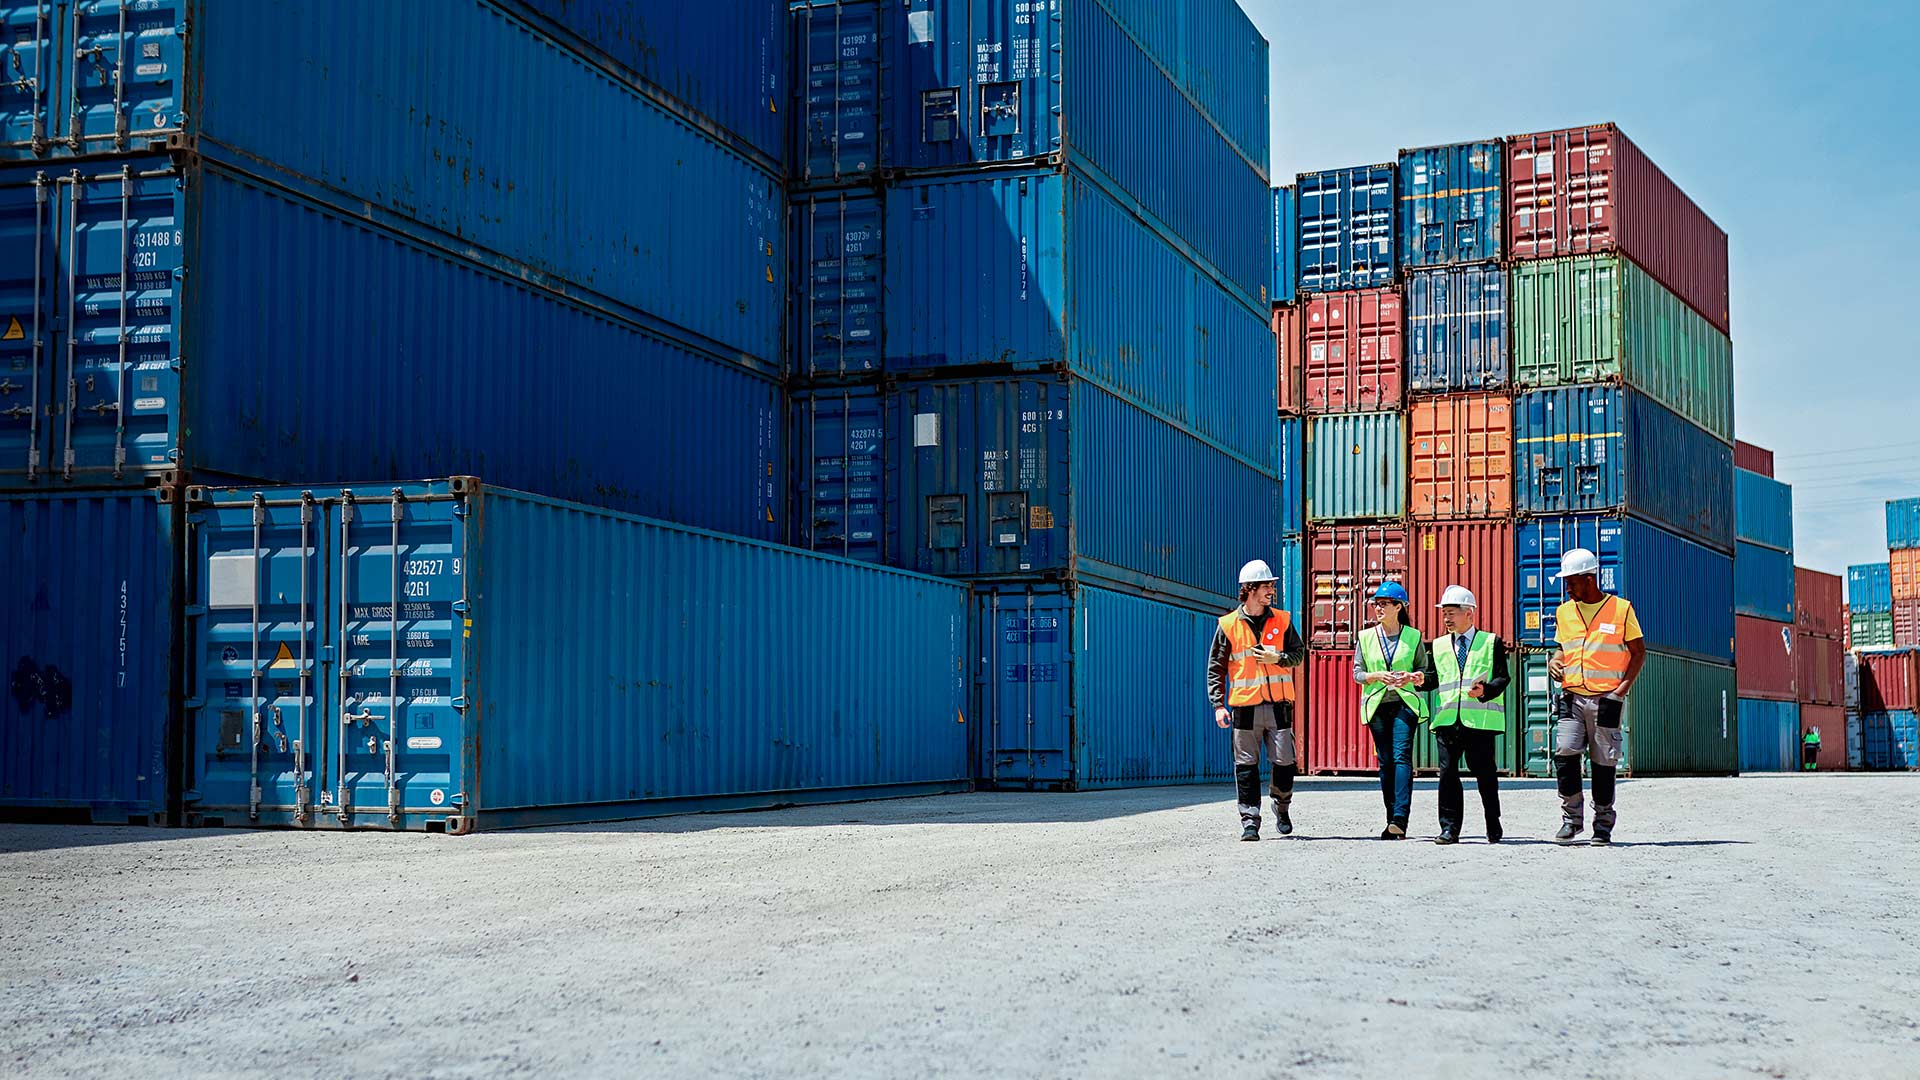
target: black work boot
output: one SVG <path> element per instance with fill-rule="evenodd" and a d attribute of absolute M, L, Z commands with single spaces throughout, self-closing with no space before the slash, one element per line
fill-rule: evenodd
<path fill-rule="evenodd" d="M 1487 822 L 1486 832 L 1487 842 L 1491 844 L 1500 843 L 1504 835 L 1503 830 L 1498 820 L 1491 820 Z"/>
<path fill-rule="evenodd" d="M 1260 838 L 1259 831 L 1259 827 L 1257 823 L 1248 823 L 1244 825 L 1240 838 L 1243 841 L 1258 841 Z"/>
<path fill-rule="evenodd" d="M 1590 843 L 1596 846 L 1609 846 L 1612 841 L 1610 828 L 1595 824 Z"/>
<path fill-rule="evenodd" d="M 1274 811 L 1276 830 L 1279 835 L 1292 835 L 1293 827 L 1288 809 L 1276 806 Z"/>
<path fill-rule="evenodd" d="M 1563 819 L 1563 825 L 1556 834 L 1554 839 L 1563 844 L 1572 842 L 1583 829 L 1582 823 L 1570 819 Z"/>
<path fill-rule="evenodd" d="M 1434 842 L 1438 844 L 1454 844 L 1458 842 L 1459 832 L 1457 825 L 1447 824 L 1442 824 L 1439 833 Z"/>

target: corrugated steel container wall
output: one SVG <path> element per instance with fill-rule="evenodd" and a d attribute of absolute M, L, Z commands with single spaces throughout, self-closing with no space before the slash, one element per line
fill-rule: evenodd
<path fill-rule="evenodd" d="M 1862 767 L 1871 770 L 1905 770 L 1920 768 L 1920 718 L 1911 710 L 1868 712 L 1860 717 L 1862 732 Z"/>
<path fill-rule="evenodd" d="M 1593 550 L 1601 561 L 1600 587 L 1633 602 L 1649 648 L 1694 656 L 1724 665 L 1733 659 L 1732 559 L 1673 533 L 1638 519 L 1588 515 L 1540 518 L 1520 523 L 1516 533 L 1518 640 L 1529 646 L 1553 646 L 1559 604 L 1566 598 L 1562 584 L 1548 579 L 1557 574 L 1562 553 L 1577 546 Z"/>
<path fill-rule="evenodd" d="M 1893 640 L 1892 644 L 1903 647 L 1910 646 L 1920 646 L 1920 599 L 1903 599 L 1894 601 L 1891 619 Z"/>
<path fill-rule="evenodd" d="M 1033 161 L 1058 154 L 1101 177 L 1104 185 L 1233 286 L 1249 304 L 1263 304 L 1273 270 L 1267 229 L 1249 229 L 1272 211 L 1264 164 L 1236 150 L 1097 0 L 1064 0 L 1058 13 L 1032 13 L 1030 0 L 908 0 L 893 6 L 891 137 L 891 166 L 908 170 L 949 169 L 987 162 Z M 1234 92 L 1264 94 L 1265 75 L 1252 84 Z M 1139 139 L 1143 124 L 1155 132 L 1151 140 Z"/>
<path fill-rule="evenodd" d="M 1361 720 L 1358 688 L 1352 680 L 1353 651 L 1347 649 L 1334 651 L 1314 651 L 1309 654 L 1306 708 L 1296 713 L 1296 740 L 1301 749 L 1303 770 L 1312 774 L 1370 771 L 1378 769 L 1370 733 Z"/>
<path fill-rule="evenodd" d="M 1916 708 L 1916 694 L 1920 692 L 1920 650 L 1909 648 L 1859 651 L 1860 666 L 1861 712 L 1879 712 L 1893 710 L 1910 710 Z"/>
<path fill-rule="evenodd" d="M 1309 298 L 1302 306 L 1304 349 L 1302 354 L 1304 405 L 1308 413 L 1396 409 L 1403 399 L 1405 376 L 1402 296 L 1396 289 L 1370 289 Z"/>
<path fill-rule="evenodd" d="M 1501 518 L 1511 513 L 1513 497 L 1512 399 L 1497 395 L 1460 395 L 1413 401 L 1409 414 L 1410 515 L 1416 519 Z"/>
<path fill-rule="evenodd" d="M 1311 632 L 1305 621 L 1305 594 L 1304 543 L 1300 534 L 1283 537 L 1279 550 L 1279 561 L 1275 568 L 1281 577 L 1281 601 L 1290 614 L 1297 633 L 1304 642 Z"/>
<path fill-rule="evenodd" d="M 885 159 L 884 67 L 884 28 L 889 15 L 878 0 L 811 0 L 792 9 L 796 82 L 793 107 L 789 110 L 793 144 L 792 179 L 802 184 L 846 184 L 877 177 Z M 724 49 L 711 57 L 730 55 Z"/>
<path fill-rule="evenodd" d="M 1844 705 L 1844 648 L 1838 639 L 1811 636 L 1796 631 L 1793 656 L 1794 660 L 1796 696 L 1803 704 Z"/>
<path fill-rule="evenodd" d="M 790 444 L 793 449 L 792 506 L 787 514 L 793 523 L 792 541 L 796 546 L 867 562 L 890 562 L 887 492 L 887 413 L 884 393 L 876 386 L 795 391 L 790 400 Z"/>
<path fill-rule="evenodd" d="M 1246 550 L 1273 552 L 1280 538 L 1279 481 L 1083 380 L 998 378 L 936 383 L 902 383 L 889 391 L 887 425 L 893 536 L 887 547 L 906 568 L 949 576 L 1027 577 L 1064 573 L 1178 593 L 1194 604 L 1230 606 L 1244 549 L 1219 544 L 1214 532 L 1220 521 L 1239 520 Z"/>
<path fill-rule="evenodd" d="M 1401 265 L 1410 268 L 1497 260 L 1503 257 L 1505 153 L 1500 141 L 1491 140 L 1400 151 L 1398 163 L 1398 241 Z"/>
<path fill-rule="evenodd" d="M 1441 634 L 1438 607 L 1442 594 L 1449 585 L 1461 585 L 1473 592 L 1478 605 L 1476 625 L 1501 636 L 1506 642 L 1514 642 L 1515 526 L 1509 521 L 1469 521 L 1465 522 L 1415 522 L 1410 528 L 1409 570 L 1407 579 L 1411 600 L 1411 621 L 1436 635 Z"/>
<path fill-rule="evenodd" d="M 1885 562 L 1857 564 L 1848 567 L 1846 600 L 1848 607 L 1853 614 L 1890 612 L 1892 601 L 1890 564 Z"/>
<path fill-rule="evenodd" d="M 1205 656 L 1218 616 L 1111 590 L 1085 586 L 1070 594 L 1057 586 L 1005 585 L 981 590 L 974 598 L 979 609 L 976 678 L 982 689 L 977 725 L 979 782 L 988 787 L 1068 790 L 1172 784 L 1224 782 L 1232 777 L 1232 754 L 1225 735 L 1214 726 L 1206 706 Z"/>
<path fill-rule="evenodd" d="M 1289 185 L 1273 189 L 1273 277 L 1269 297 L 1270 302 L 1276 304 L 1292 304 L 1296 298 L 1298 274 L 1298 213 L 1295 189 Z"/>
<path fill-rule="evenodd" d="M 1843 579 L 1839 576 L 1795 566 L 1796 625 L 1803 631 L 1820 636 L 1837 637 L 1843 634 L 1846 628 Z"/>
<path fill-rule="evenodd" d="M 1849 647 L 1855 649 L 1890 647 L 1895 645 L 1893 618 L 1891 612 L 1861 613 L 1857 612 L 1850 615 Z"/>
<path fill-rule="evenodd" d="M 1724 334 L 1729 331 L 1728 236 L 1613 124 L 1508 137 L 1507 146 L 1508 255 L 1518 260 L 1619 250 L 1628 255 Z"/>
<path fill-rule="evenodd" d="M 1820 739 L 1816 762 L 1819 771 L 1839 771 L 1849 768 L 1846 737 L 1847 721 L 1845 711 L 1837 705 L 1816 705 L 1803 702 L 1800 706 L 1802 736 L 1808 732 L 1819 731 Z"/>
<path fill-rule="evenodd" d="M 1506 273 L 1498 264 L 1409 271 L 1404 281 L 1408 386 L 1416 392 L 1438 393 L 1498 389 L 1509 383 Z"/>
<path fill-rule="evenodd" d="M 1795 633 L 1792 624 L 1737 614 L 1735 618 L 1735 660 L 1739 693 L 1742 698 L 1788 701 L 1797 700 L 1797 661 L 1794 649 Z"/>
<path fill-rule="evenodd" d="M 1193 0 L 1173 6 L 1158 0 L 1098 0 L 1132 35 L 1241 152 L 1264 172 L 1270 155 L 1269 50 L 1268 42 L 1235 0 Z"/>
<path fill-rule="evenodd" d="M 1857 714 L 1860 708 L 1861 696 L 1861 663 L 1858 655 L 1850 649 L 1843 657 L 1843 681 L 1845 698 L 1844 705 L 1850 713 Z"/>
<path fill-rule="evenodd" d="M 1391 163 L 1300 174 L 1296 181 L 1299 218 L 1298 290 L 1306 292 L 1328 292 L 1389 286 L 1396 279 L 1395 236 L 1395 165 Z"/>
<path fill-rule="evenodd" d="M 1730 551 L 1734 542 L 1731 447 L 1642 394 L 1620 388 L 1571 387 L 1530 392 L 1515 398 L 1516 510 L 1541 515 L 1619 508 L 1648 518 L 1715 548 Z"/>
<path fill-rule="evenodd" d="M 1273 391 L 1273 338 L 1266 308 L 1247 308 L 1078 173 L 1014 172 L 914 180 L 888 187 L 885 224 L 886 368 L 892 374 L 928 374 L 944 368 L 1052 369 L 1063 366 L 1270 469 L 1275 458 L 1273 426 L 1259 404 Z"/>
<path fill-rule="evenodd" d="M 1297 417 L 1283 417 L 1278 421 L 1279 431 L 1280 529 L 1283 534 L 1300 534 L 1305 528 L 1305 421 Z"/>
<path fill-rule="evenodd" d="M 792 208 L 795 297 L 790 341 L 795 353 L 789 370 L 806 377 L 877 377 L 883 366 L 884 296 L 883 202 L 876 192 L 856 191 L 795 196 Z"/>
<path fill-rule="evenodd" d="M 348 517 L 338 488 L 326 492 L 303 527 L 301 488 L 268 489 L 258 533 L 251 489 L 201 492 L 190 557 L 201 572 L 191 620 L 193 687 L 190 822 L 246 824 L 250 776 L 263 787 L 256 824 L 420 829 L 518 826 L 958 789 L 968 785 L 968 590 L 962 585 L 455 480 L 345 488 L 356 504 Z M 274 746 L 259 758 L 230 752 L 247 712 L 271 704 L 278 724 L 305 726 L 311 709 L 307 765 Z M 756 709 L 714 708 L 737 697 L 736 679 L 715 659 L 762 635 L 785 643 L 765 660 Z M 275 652 L 273 687 L 250 685 L 256 590 L 268 583 L 259 630 Z M 339 642 L 344 677 L 300 679 L 302 660 Z M 332 718 L 356 707 L 362 715 L 344 743 Z M 304 571 L 315 593 L 312 607 L 292 603 Z M 299 787 L 308 786 L 312 815 L 298 820 Z"/>
<path fill-rule="evenodd" d="M 1890 549 L 1909 549 L 1920 548 L 1920 498 L 1891 499 L 1886 502 L 1887 544 Z"/>
<path fill-rule="evenodd" d="M 1743 773 L 1770 772 L 1790 772 L 1799 770 L 1800 715 L 1797 703 L 1788 701 L 1754 700 L 1742 696 L 1738 702 L 1739 769 Z"/>
<path fill-rule="evenodd" d="M 76 482 L 113 483 L 116 457 L 124 453 L 126 484 L 169 470 L 295 483 L 341 478 L 388 480 L 482 469 L 523 488 L 763 539 L 784 539 L 785 421 L 778 382 L 733 363 L 713 359 L 607 311 L 532 285 L 438 247 L 202 160 L 174 170 L 165 158 L 146 158 L 124 205 L 120 177 L 83 187 L 74 261 L 85 299 L 72 333 L 46 322 L 37 331 L 47 336 L 37 381 L 43 415 L 70 415 L 71 426 L 0 417 L 0 473 L 17 482 L 28 473 L 30 433 L 39 477 L 58 481 L 70 451 Z M 33 190 L 0 180 L 0 218 L 17 227 L 20 195 L 33 222 Z M 151 263 L 136 262 L 126 308 L 119 292 L 123 234 L 132 231 L 134 251 L 158 253 Z M 21 247 L 0 252 L 0 294 L 31 273 Z M 541 358 L 513 371 L 476 376 L 477 359 Z M 52 376 L 69 340 L 75 345 L 73 385 Z M 0 366 L 29 357 L 0 341 Z M 66 304 L 48 302 L 41 318 L 66 317 Z M 66 250 L 69 233 L 55 227 L 55 246 Z M 123 310 L 129 343 L 121 354 Z M 259 362 L 269 344 L 275 362 Z"/>
<path fill-rule="evenodd" d="M 1315 648 L 1353 648 L 1359 631 L 1368 623 L 1371 614 L 1366 602 L 1380 584 L 1388 580 L 1400 581 L 1411 589 L 1407 528 L 1396 526 L 1317 526 L 1308 531 L 1306 545 L 1307 596 L 1309 604 L 1308 641 Z"/>
<path fill-rule="evenodd" d="M 0 718 L 0 811 L 67 812 L 100 823 L 162 823 L 167 813 L 170 787 L 169 736 L 174 721 L 179 567 L 174 489 L 0 496 L 0 544 L 7 553 L 8 570 L 0 582 L 0 656 L 4 656 L 10 693 Z"/>
<path fill-rule="evenodd" d="M 1736 439 L 1734 445 L 1736 467 L 1758 473 L 1768 477 L 1774 476 L 1774 451 Z"/>
<path fill-rule="evenodd" d="M 1520 697 L 1518 775 L 1550 778 L 1557 775 L 1553 758 L 1556 742 L 1556 724 L 1553 705 L 1559 692 L 1546 671 L 1551 654 L 1545 651 L 1510 656 L 1511 673 L 1514 679 L 1512 692 Z"/>
<path fill-rule="evenodd" d="M 1791 623 L 1794 617 L 1794 578 L 1791 554 L 1743 542 L 1737 543 L 1734 559 L 1734 610 L 1740 614 Z"/>
<path fill-rule="evenodd" d="M 1791 486 L 1747 470 L 1736 468 L 1734 474 L 1735 536 L 1739 541 L 1784 552 L 1793 551 L 1793 503 Z"/>
<path fill-rule="evenodd" d="M 1390 519 L 1404 515 L 1407 486 L 1405 416 L 1392 411 L 1314 416 L 1308 419 L 1308 475 L 1307 510 L 1310 521 Z"/>
<path fill-rule="evenodd" d="M 1278 411 L 1283 415 L 1296 415 L 1304 410 L 1304 315 L 1300 305 L 1276 305 L 1272 311 L 1271 322 L 1276 348 L 1276 391 Z"/>
<path fill-rule="evenodd" d="M 1631 262 L 1612 256 L 1583 256 L 1513 264 L 1510 271 L 1515 383 L 1544 387 L 1623 381 L 1729 442 L 1734 427 L 1731 341 Z"/>
<path fill-rule="evenodd" d="M 1624 748 L 1622 774 L 1641 776 L 1668 774 L 1733 774 L 1739 769 L 1739 718 L 1733 667 L 1650 650 L 1623 714 Z M 1523 737 L 1523 768 L 1527 776 L 1553 777 L 1554 707 L 1561 690 L 1547 677 L 1548 652 L 1528 654 L 1523 663 L 1526 685 L 1521 726 Z"/>
<path fill-rule="evenodd" d="M 1902 548 L 1889 551 L 1889 580 L 1893 611 L 1897 611 L 1901 601 L 1920 598 L 1920 549 Z"/>

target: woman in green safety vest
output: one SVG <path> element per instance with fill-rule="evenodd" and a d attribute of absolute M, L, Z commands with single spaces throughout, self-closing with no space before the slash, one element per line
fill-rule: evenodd
<path fill-rule="evenodd" d="M 1418 630 L 1405 624 L 1409 596 L 1400 582 L 1388 581 L 1379 586 L 1371 600 L 1377 622 L 1361 631 L 1355 654 L 1353 676 L 1361 694 L 1361 718 L 1372 734 L 1380 771 L 1380 783 L 1388 821 L 1380 839 L 1396 840 L 1405 838 L 1412 800 L 1412 746 L 1417 725 L 1427 716 L 1427 690 L 1436 683 L 1433 660 Z"/>
<path fill-rule="evenodd" d="M 1499 843 L 1502 837 L 1494 741 L 1506 730 L 1504 693 L 1510 683 L 1505 644 L 1493 633 L 1476 629 L 1477 600 L 1471 591 L 1457 584 L 1447 587 L 1438 605 L 1445 633 L 1430 646 L 1437 677 L 1431 704 L 1430 722 L 1440 759 L 1438 844 L 1457 843 L 1464 815 L 1464 798 L 1459 768 L 1462 755 L 1476 780 L 1484 810 L 1488 843 Z"/>

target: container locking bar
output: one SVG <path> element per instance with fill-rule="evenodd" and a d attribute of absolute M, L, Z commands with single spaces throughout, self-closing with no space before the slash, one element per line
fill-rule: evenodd
<path fill-rule="evenodd" d="M 390 577 L 390 625 L 389 642 L 390 652 L 388 698 L 388 729 L 385 747 L 385 781 L 388 800 L 388 819 L 396 825 L 401 818 L 401 797 L 396 781 L 395 745 L 400 736 L 398 709 L 398 661 L 400 582 L 401 557 L 400 548 L 400 532 L 404 501 L 402 489 L 395 486 L 391 492 Z"/>

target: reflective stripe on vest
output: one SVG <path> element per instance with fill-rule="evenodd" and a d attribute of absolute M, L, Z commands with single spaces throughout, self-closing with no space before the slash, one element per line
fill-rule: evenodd
<path fill-rule="evenodd" d="M 1560 625 L 1565 626 L 1569 620 L 1580 624 L 1581 639 L 1579 643 L 1561 646 L 1565 654 L 1563 687 L 1570 691 L 1578 690 L 1586 696 L 1602 695 L 1617 689 L 1625 679 L 1630 657 L 1625 635 L 1628 605 L 1617 596 L 1609 596 L 1596 611 L 1592 622 L 1582 622 L 1576 601 L 1568 600 L 1557 614 Z M 1610 631 L 1600 631 L 1599 627 L 1611 627 Z"/>
<path fill-rule="evenodd" d="M 1276 609 L 1272 611 L 1260 640 L 1256 640 L 1251 623 L 1239 608 L 1219 618 L 1219 626 L 1232 648 L 1229 658 L 1227 705 L 1234 707 L 1248 707 L 1262 704 L 1295 701 L 1292 669 L 1276 665 L 1263 664 L 1254 658 L 1255 650 L 1264 644 L 1283 651 L 1290 623 L 1290 613 Z"/>
<path fill-rule="evenodd" d="M 1382 629 L 1376 624 L 1361 632 L 1360 645 L 1364 673 L 1388 671 L 1410 672 L 1414 670 L 1414 661 L 1420 639 L 1418 631 L 1410 626 L 1402 626 L 1393 662 L 1387 662 L 1381 640 Z M 1417 720 L 1427 716 L 1426 694 L 1410 688 L 1391 688 L 1383 683 L 1371 682 L 1361 685 L 1361 723 L 1369 722 L 1390 688 L 1415 712 Z"/>
<path fill-rule="evenodd" d="M 1483 702 L 1472 698 L 1467 693 L 1476 682 L 1486 682 L 1493 677 L 1496 635 L 1476 631 L 1470 644 L 1464 671 L 1460 668 L 1456 653 L 1454 635 L 1445 635 L 1432 644 L 1439 684 L 1434 693 L 1433 727 L 1442 727 L 1457 723 L 1472 729 L 1499 731 L 1505 730 L 1505 710 L 1502 694 Z"/>

